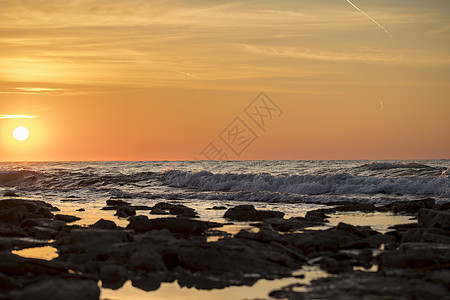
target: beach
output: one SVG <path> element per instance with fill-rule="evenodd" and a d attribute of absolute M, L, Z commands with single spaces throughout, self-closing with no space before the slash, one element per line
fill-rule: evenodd
<path fill-rule="evenodd" d="M 1 284 L 0 298 L 9 299 L 173 299 L 443 299 L 450 297 L 450 251 L 449 230 L 450 186 L 447 174 L 449 160 L 423 161 L 239 161 L 149 162 L 90 162 L 0 163 L 0 278 Z"/>

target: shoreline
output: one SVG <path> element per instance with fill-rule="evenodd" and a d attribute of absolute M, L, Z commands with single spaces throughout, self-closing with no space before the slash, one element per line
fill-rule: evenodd
<path fill-rule="evenodd" d="M 359 297 L 354 293 L 364 292 L 375 297 L 407 297 L 412 295 L 449 296 L 449 276 L 448 265 L 450 260 L 448 204 L 436 206 L 433 198 L 406 202 L 399 201 L 383 206 L 349 203 L 334 203 L 330 205 L 307 205 L 298 211 L 277 211 L 277 204 L 236 205 L 230 202 L 220 207 L 206 201 L 191 207 L 185 206 L 189 201 L 155 199 L 146 206 L 136 205 L 129 199 L 110 199 L 101 211 L 101 217 L 115 214 L 119 216 L 99 220 L 86 225 L 77 216 L 82 216 L 86 211 L 74 211 L 71 216 L 44 201 L 24 200 L 13 197 L 5 197 L 0 201 L 1 247 L 0 280 L 4 283 L 0 298 L 27 299 L 27 295 L 44 293 L 63 285 L 69 290 L 81 290 L 88 299 L 100 299 L 100 292 L 114 298 L 114 289 L 125 294 L 133 292 L 130 284 L 143 291 L 157 291 L 162 285 L 170 290 L 173 284 L 204 290 L 220 291 L 231 286 L 255 286 L 254 291 L 267 279 L 285 278 L 295 283 L 283 287 L 283 279 L 279 283 L 279 288 L 267 292 L 266 299 L 290 299 L 313 296 L 328 299 L 332 292 L 350 299 Z M 16 248 L 32 249 L 36 247 L 58 248 L 59 255 L 51 260 L 25 258 L 11 253 Z M 305 266 L 313 266 L 325 274 L 310 284 L 292 276 L 292 271 L 308 277 L 308 271 L 302 271 Z M 326 287 L 339 285 L 342 280 L 356 283 L 362 280 L 364 284 L 354 291 Z M 397 289 L 372 289 L 387 280 L 396 281 Z M 423 284 L 425 288 L 414 288 L 410 286 L 411 279 Z M 376 231 L 365 225 L 380 222 Z M 27 276 L 30 272 L 35 275 L 32 281 Z M 406 295 L 395 294 L 400 290 Z M 388 220 L 397 224 L 385 224 Z"/>

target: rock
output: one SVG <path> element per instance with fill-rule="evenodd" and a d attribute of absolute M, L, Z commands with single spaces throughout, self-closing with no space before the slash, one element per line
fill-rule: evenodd
<path fill-rule="evenodd" d="M 402 252 L 393 250 L 395 251 L 385 251 L 377 256 L 377 260 L 380 268 L 401 268 L 399 269 L 408 268 L 429 268 L 434 266 L 438 266 L 441 264 L 440 257 L 432 253 L 432 251 L 418 251 L 402 253 Z"/>
<path fill-rule="evenodd" d="M 372 235 L 377 234 L 377 232 L 372 230 L 369 226 L 355 226 L 341 222 L 337 225 L 336 229 L 350 233 L 360 237 L 361 238 L 366 238 Z"/>
<path fill-rule="evenodd" d="M 382 234 L 378 233 L 368 237 L 358 240 L 348 244 L 342 245 L 342 247 L 340 248 L 347 249 L 356 249 L 373 248 L 377 249 L 383 244 L 394 243 L 396 240 L 394 236 L 390 235 Z"/>
<path fill-rule="evenodd" d="M 421 208 L 425 208 L 434 209 L 435 205 L 435 200 L 431 198 L 427 198 L 427 199 L 416 200 L 412 201 L 397 201 L 380 207 L 380 210 L 387 210 L 391 211 L 395 213 L 417 213 Z"/>
<path fill-rule="evenodd" d="M 440 204 L 438 208 L 439 210 L 444 211 L 446 210 L 450 210 L 450 202 L 447 202 Z"/>
<path fill-rule="evenodd" d="M 325 220 L 330 217 L 325 214 L 325 213 L 317 211 L 310 211 L 306 213 L 305 218 L 308 221 L 320 223 L 329 222 Z"/>
<path fill-rule="evenodd" d="M 348 264 L 340 262 L 335 259 L 331 257 L 323 257 L 320 261 L 320 266 L 321 268 L 329 273 L 334 274 L 339 274 L 345 272 L 351 271 L 352 270 L 352 266 Z"/>
<path fill-rule="evenodd" d="M 116 229 L 117 227 L 116 223 L 113 221 L 101 219 L 95 223 L 89 227 L 92 227 L 90 228 L 103 229 Z"/>
<path fill-rule="evenodd" d="M 98 254 L 115 244 L 124 243 L 133 241 L 132 233 L 128 231 L 112 229 L 107 229 L 81 228 L 79 229 L 73 229 L 68 236 L 58 240 L 55 244 L 58 248 L 61 256 L 66 258 L 65 254 L 70 253 L 81 253 L 85 252 L 94 255 Z"/>
<path fill-rule="evenodd" d="M 81 209 L 77 209 L 76 211 L 83 212 L 86 210 L 83 208 L 79 208 Z"/>
<path fill-rule="evenodd" d="M 194 209 L 185 206 L 181 204 L 172 204 L 164 202 L 160 202 L 155 205 L 152 209 L 151 214 L 164 214 L 163 211 L 168 212 L 168 214 L 176 215 L 180 217 L 193 218 L 199 217 L 198 216 Z"/>
<path fill-rule="evenodd" d="M 58 231 L 50 228 L 42 227 L 38 226 L 34 226 L 29 229 L 30 233 L 35 239 L 44 240 L 48 240 L 56 238 L 58 235 Z"/>
<path fill-rule="evenodd" d="M 20 196 L 15 193 L 16 192 L 11 191 L 7 191 L 2 195 L 5 197 L 18 197 Z"/>
<path fill-rule="evenodd" d="M 15 280 L 9 276 L 7 276 L 2 273 L 0 273 L 0 298 L 1 296 L 1 292 L 5 292 L 10 290 L 22 288 L 22 283 L 17 280 Z"/>
<path fill-rule="evenodd" d="M 218 227 L 220 224 L 194 220 L 179 218 L 171 218 L 149 219 L 145 216 L 135 216 L 130 219 L 130 223 L 127 225 L 127 229 L 133 229 L 137 233 L 143 233 L 152 230 L 168 229 L 170 232 L 185 235 L 183 236 L 198 235 L 202 235 L 205 230 L 212 227 Z"/>
<path fill-rule="evenodd" d="M 283 212 L 271 211 L 256 210 L 253 205 L 239 205 L 229 209 L 225 212 L 224 217 L 231 220 L 240 221 L 262 221 L 266 219 L 275 218 L 283 218 L 284 214 Z"/>
<path fill-rule="evenodd" d="M 448 235 L 448 231 L 438 228 L 430 228 L 426 229 L 420 228 L 410 229 L 403 233 L 401 241 L 402 243 L 409 242 L 418 242 L 437 243 L 450 244 L 450 238 Z"/>
<path fill-rule="evenodd" d="M 125 205 L 120 205 L 122 206 L 119 206 L 115 215 L 119 217 L 125 218 L 127 217 L 134 216 L 136 215 L 136 211 L 133 207 Z"/>
<path fill-rule="evenodd" d="M 28 273 L 36 275 L 42 275 L 46 274 L 51 275 L 55 275 L 68 274 L 69 267 L 64 264 L 57 262 L 30 258 L 26 258 L 13 254 L 9 252 L 0 252 L 0 267 L 1 273 L 14 276 L 17 275 L 24 276 L 28 274 Z"/>
<path fill-rule="evenodd" d="M 300 291 L 283 288 L 285 298 L 292 299 L 343 299 L 348 300 L 371 299 L 447 299 L 449 294 L 445 286 L 435 283 L 417 279 L 411 279 L 394 276 L 387 277 L 373 272 L 368 272 L 356 271 L 356 272 L 340 274 L 340 276 L 320 278 L 311 282 L 311 285 Z"/>
<path fill-rule="evenodd" d="M 67 300 L 98 300 L 100 296 L 100 290 L 96 282 L 91 280 L 73 279 L 52 279 L 50 280 L 41 281 L 34 284 L 30 285 L 19 291 L 12 293 L 12 298 L 19 300 L 33 300 L 37 299 L 56 300 L 64 299 Z"/>
<path fill-rule="evenodd" d="M 105 265 L 101 267 L 100 272 L 100 278 L 102 282 L 102 287 L 111 289 L 116 290 L 122 287 L 125 282 L 126 282 L 127 278 L 127 271 L 123 266 L 113 265 Z"/>
<path fill-rule="evenodd" d="M 303 229 L 307 227 L 319 226 L 325 224 L 321 221 L 316 220 L 318 219 L 311 219 L 313 218 L 308 219 L 299 217 L 292 217 L 294 218 L 287 219 L 277 218 L 273 218 L 265 220 L 264 223 L 269 224 L 270 224 L 273 229 L 282 232 L 286 232 L 295 231 Z M 250 224 L 253 225 L 255 224 Z"/>
<path fill-rule="evenodd" d="M 132 254 L 130 261 L 130 265 L 133 270 L 143 270 L 149 272 L 163 271 L 167 271 L 167 267 L 166 267 L 160 254 L 150 247 L 146 247 Z"/>
<path fill-rule="evenodd" d="M 206 208 L 209 210 L 224 210 L 228 209 L 224 206 L 214 206 L 211 208 Z"/>
<path fill-rule="evenodd" d="M 42 201 L 25 200 L 17 199 L 9 199 L 5 200 L 0 200 L 0 221 L 11 223 L 19 223 L 25 219 L 30 218 L 52 218 L 53 216 L 50 210 L 52 206 Z"/>
<path fill-rule="evenodd" d="M 115 206 L 130 205 L 130 203 L 122 200 L 116 200 L 110 199 L 106 201 L 106 204 L 110 206 Z"/>
<path fill-rule="evenodd" d="M 53 218 L 56 220 L 62 221 L 67 223 L 71 223 L 77 221 L 77 220 L 81 220 L 81 218 L 74 216 L 68 215 L 58 214 Z"/>
<path fill-rule="evenodd" d="M 446 230 L 450 230 L 450 212 L 444 211 L 440 211 L 428 209 L 423 208 L 419 210 L 418 215 L 418 222 L 421 227 L 423 227 L 430 228 L 428 227 L 440 228 Z"/>
<path fill-rule="evenodd" d="M 168 211 L 156 208 L 153 208 L 150 212 L 150 214 L 157 215 L 168 215 L 169 213 Z"/>

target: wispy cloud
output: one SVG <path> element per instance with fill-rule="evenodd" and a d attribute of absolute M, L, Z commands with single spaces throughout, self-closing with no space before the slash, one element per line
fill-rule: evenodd
<path fill-rule="evenodd" d="M 0 119 L 29 119 L 38 118 L 38 116 L 21 115 L 0 115 Z"/>

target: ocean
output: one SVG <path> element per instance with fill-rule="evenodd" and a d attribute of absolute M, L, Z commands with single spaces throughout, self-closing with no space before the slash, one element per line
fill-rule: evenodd
<path fill-rule="evenodd" d="M 0 162 L 0 193 L 10 190 L 22 198 L 43 200 L 59 207 L 86 205 L 101 208 L 109 198 L 126 198 L 141 204 L 153 200 L 179 200 L 194 204 L 198 202 L 219 204 L 228 201 L 259 203 L 298 204 L 349 201 L 363 203 L 384 204 L 399 200 L 413 200 L 428 197 L 434 198 L 437 202 L 447 202 L 450 198 L 450 181 L 448 176 L 450 160 L 379 161 L 348 160 L 350 161 L 156 161 L 132 162 Z"/>

